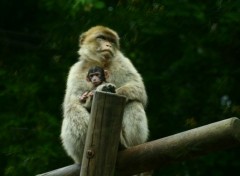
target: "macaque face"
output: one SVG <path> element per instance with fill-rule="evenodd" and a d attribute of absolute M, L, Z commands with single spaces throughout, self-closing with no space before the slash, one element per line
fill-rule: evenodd
<path fill-rule="evenodd" d="M 101 73 L 99 72 L 93 72 L 95 73 L 90 73 L 88 76 L 88 78 L 90 81 L 94 86 L 95 87 L 96 87 L 102 83 L 103 81 L 101 78 Z"/>
<path fill-rule="evenodd" d="M 114 56 L 116 45 L 115 47 L 116 43 L 115 40 L 111 37 L 113 36 L 109 36 L 105 34 L 98 34 L 96 37 L 97 47 L 96 51 L 102 55 L 102 56 L 106 58 L 110 58 Z"/>
<path fill-rule="evenodd" d="M 117 34 L 115 32 L 108 28 L 101 26 L 97 26 L 90 29 L 86 32 L 82 34 L 80 41 L 80 44 L 82 48 L 86 48 L 96 55 L 108 60 L 114 57 L 117 49 L 119 49 L 119 38 Z"/>
<path fill-rule="evenodd" d="M 103 68 L 96 66 L 95 67 L 91 67 L 88 72 L 87 77 L 87 79 L 86 77 L 87 81 L 92 83 L 94 87 L 96 87 L 106 81 L 106 79 L 108 76 L 108 71 L 103 69 Z"/>

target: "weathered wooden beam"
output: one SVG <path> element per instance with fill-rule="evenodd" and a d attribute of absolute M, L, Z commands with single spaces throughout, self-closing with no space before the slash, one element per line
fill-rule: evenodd
<path fill-rule="evenodd" d="M 171 163 L 184 160 L 203 155 L 208 153 L 217 151 L 240 145 L 240 120 L 235 117 L 224 120 L 200 127 L 180 133 L 160 139 L 142 144 L 119 152 L 116 165 L 116 170 L 119 175 L 129 175 L 146 171 L 154 169 L 160 169 L 165 166 Z M 74 174 L 70 175 L 65 175 L 57 171 L 60 169 L 48 173 L 52 174 L 44 175 L 38 175 L 41 176 L 75 176 Z M 75 165 L 71 165 L 64 168 L 68 169 L 71 168 L 73 173 L 79 173 L 80 168 Z M 54 174 L 58 172 L 58 175 L 54 175 Z"/>
<path fill-rule="evenodd" d="M 114 176 L 115 167 L 117 156 L 120 137 L 120 133 L 122 125 L 122 119 L 126 100 L 125 97 L 110 93 L 102 92 L 95 92 L 91 110 L 91 113 L 86 140 L 84 151 L 80 175 L 83 176 Z"/>
<path fill-rule="evenodd" d="M 237 118 L 231 118 L 217 122 L 197 128 L 180 133 L 174 135 L 150 142 L 130 148 L 128 150 L 120 152 L 119 155 L 116 168 L 120 176 L 121 175 L 129 175 L 153 169 L 159 169 L 171 163 L 178 161 L 186 160 L 195 157 L 219 150 L 221 150 L 235 146 L 240 144 L 240 120 Z"/>
<path fill-rule="evenodd" d="M 45 173 L 41 174 L 36 175 L 38 176 L 79 176 L 80 170 L 80 165 L 76 164 L 72 164 L 74 165 L 71 165 L 58 169 Z"/>

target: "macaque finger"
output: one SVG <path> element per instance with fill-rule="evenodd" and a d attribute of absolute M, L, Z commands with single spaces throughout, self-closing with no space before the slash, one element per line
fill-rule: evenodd
<path fill-rule="evenodd" d="M 89 92 L 86 92 L 80 96 L 80 100 L 83 101 L 87 99 L 88 95 Z"/>
<path fill-rule="evenodd" d="M 88 96 L 92 97 L 94 95 L 94 91 L 90 91 L 92 92 L 89 92 Z"/>

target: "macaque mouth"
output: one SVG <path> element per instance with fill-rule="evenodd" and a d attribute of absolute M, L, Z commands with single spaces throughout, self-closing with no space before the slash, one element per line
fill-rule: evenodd
<path fill-rule="evenodd" d="M 93 80 L 92 83 L 94 84 L 98 84 L 100 82 L 96 80 Z"/>
<path fill-rule="evenodd" d="M 110 50 L 101 50 L 100 53 L 104 56 L 109 56 L 113 57 L 114 55 L 112 51 Z"/>
<path fill-rule="evenodd" d="M 105 50 L 98 50 L 101 52 L 107 52 L 112 53 L 112 51 L 107 49 L 103 49 Z"/>

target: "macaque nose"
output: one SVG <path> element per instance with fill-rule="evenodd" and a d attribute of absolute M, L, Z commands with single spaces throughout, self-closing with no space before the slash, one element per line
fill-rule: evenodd
<path fill-rule="evenodd" d="M 112 46 L 110 43 L 106 43 L 106 47 L 107 47 L 111 48 Z"/>
<path fill-rule="evenodd" d="M 95 78 L 94 76 L 92 79 L 92 82 L 96 82 L 97 80 L 96 76 Z"/>

